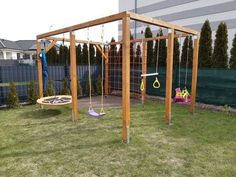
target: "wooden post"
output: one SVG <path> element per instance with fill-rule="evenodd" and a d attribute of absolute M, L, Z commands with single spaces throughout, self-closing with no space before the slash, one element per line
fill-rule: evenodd
<path fill-rule="evenodd" d="M 37 61 L 38 77 L 38 86 L 39 94 L 39 98 L 42 98 L 43 96 L 43 85 L 42 70 L 42 62 L 40 57 L 41 49 L 41 45 L 40 41 L 36 40 L 37 52 Z M 42 109 L 42 104 L 41 107 Z"/>
<path fill-rule="evenodd" d="M 195 38 L 194 40 L 194 44 L 193 59 L 192 73 L 192 77 L 191 94 L 191 99 L 190 112 L 192 112 L 193 113 L 195 109 L 196 97 L 197 80 L 198 70 L 198 59 L 199 43 L 199 38 Z"/>
<path fill-rule="evenodd" d="M 167 56 L 166 73 L 166 90 L 165 107 L 165 117 L 166 123 L 169 127 L 171 120 L 171 111 L 172 93 L 172 88 L 173 70 L 173 61 L 174 43 L 174 29 L 169 29 L 168 32 L 168 39 Z"/>
<path fill-rule="evenodd" d="M 143 42 L 142 58 L 142 74 L 146 74 L 147 70 L 147 42 Z M 146 96 L 146 78 L 144 75 L 143 80 L 144 90 L 142 92 L 142 99 L 141 97 L 142 101 L 142 104 L 144 104 Z"/>
<path fill-rule="evenodd" d="M 105 85 L 104 83 L 105 87 L 105 91 L 104 89 L 105 92 L 105 95 L 108 95 L 109 93 L 109 63 L 108 50 L 109 49 L 105 48 L 105 57 L 106 55 L 105 64 Z"/>
<path fill-rule="evenodd" d="M 75 38 L 75 36 L 73 32 L 70 32 L 70 67 L 71 73 L 70 71 L 71 79 L 71 84 L 72 100 L 72 110 L 74 122 L 78 120 L 78 113 L 77 108 L 78 110 L 77 92 L 77 72 L 76 55 Z"/>
<path fill-rule="evenodd" d="M 122 34 L 123 38 L 122 55 L 122 121 L 123 125 L 122 132 L 122 137 L 123 143 L 129 143 L 129 138 L 130 118 L 130 17 L 126 16 L 122 18 Z"/>

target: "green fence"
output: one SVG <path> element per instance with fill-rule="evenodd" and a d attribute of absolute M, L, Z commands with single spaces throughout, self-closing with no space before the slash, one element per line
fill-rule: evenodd
<path fill-rule="evenodd" d="M 232 107 L 236 107 L 236 70 L 222 69 L 199 69 L 198 72 L 197 95 L 197 102 L 218 105 L 227 105 Z M 160 96 L 165 96 L 165 86 L 166 72 L 165 68 L 160 68 L 158 72 L 160 73 L 158 77 L 160 81 L 161 85 L 161 89 L 153 89 L 152 84 L 156 77 L 147 77 L 147 94 L 151 95 Z M 179 76 L 178 78 L 179 72 L 177 67 L 173 72 L 173 87 L 172 96 L 176 95 L 174 89 L 179 86 Z M 180 85 L 182 89 L 185 85 L 185 69 L 180 69 Z M 191 70 L 188 70 L 187 81 L 186 86 L 190 93 L 191 87 L 191 80 L 192 74 Z M 148 69 L 148 73 L 155 72 L 155 68 L 149 67 Z"/>

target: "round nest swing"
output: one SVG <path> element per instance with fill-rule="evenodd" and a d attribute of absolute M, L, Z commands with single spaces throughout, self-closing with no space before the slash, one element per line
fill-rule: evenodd
<path fill-rule="evenodd" d="M 54 106 L 58 106 L 70 104 L 72 103 L 72 96 L 68 95 L 57 95 L 53 96 L 43 97 L 37 100 L 37 103 L 43 105 Z"/>

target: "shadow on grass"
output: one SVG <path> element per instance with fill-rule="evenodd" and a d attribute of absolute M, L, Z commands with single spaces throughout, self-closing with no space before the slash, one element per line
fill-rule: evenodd
<path fill-rule="evenodd" d="M 29 119 L 45 119 L 52 118 L 61 114 L 62 114 L 61 110 L 57 109 L 36 109 L 38 110 L 33 110 L 26 112 L 25 112 L 20 115 L 24 118 Z"/>

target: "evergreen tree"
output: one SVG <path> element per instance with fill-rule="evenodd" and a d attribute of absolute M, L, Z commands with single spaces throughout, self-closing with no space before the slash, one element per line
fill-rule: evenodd
<path fill-rule="evenodd" d="M 156 40 L 154 50 L 154 63 L 156 66 L 157 56 L 157 55 L 159 56 L 158 61 L 158 66 L 166 66 L 167 49 L 166 45 L 166 41 L 165 39 L 161 39 L 159 42 L 160 47 L 159 45 L 158 47 L 158 40 Z M 161 28 L 160 28 L 156 36 L 156 37 L 163 36 L 163 32 Z M 157 53 L 159 49 L 159 53 L 157 54 Z"/>
<path fill-rule="evenodd" d="M 188 67 L 192 67 L 193 51 L 193 43 L 191 35 L 190 37 L 187 36 L 184 41 L 183 44 L 181 58 L 181 65 L 182 67 L 186 67 L 186 64 L 188 58 Z M 188 52 L 188 56 L 187 58 L 187 54 Z"/>
<path fill-rule="evenodd" d="M 174 67 L 178 67 L 179 65 L 180 55 L 180 51 L 179 46 L 180 48 L 180 44 L 177 37 L 176 39 L 175 37 L 174 42 L 174 52 L 173 61 L 173 65 Z"/>
<path fill-rule="evenodd" d="M 150 66 L 154 63 L 153 60 L 153 41 L 148 41 L 147 44 L 147 65 Z M 149 26 L 147 28 L 146 26 L 145 33 L 145 38 L 151 38 L 153 36 L 152 33 L 152 32 Z"/>
<path fill-rule="evenodd" d="M 231 56 L 230 59 L 230 68 L 236 68 L 236 34 L 235 32 L 234 38 L 232 43 L 232 47 L 230 51 Z"/>
<path fill-rule="evenodd" d="M 211 29 L 209 20 L 206 20 L 201 29 L 201 32 L 199 44 L 199 67 L 202 68 L 211 68 L 212 66 L 212 31 Z"/>
<path fill-rule="evenodd" d="M 101 95 L 102 93 L 102 84 L 101 86 L 102 82 L 102 79 L 100 75 L 99 75 L 97 79 L 96 86 L 96 91 L 98 95 Z"/>
<path fill-rule="evenodd" d="M 58 56 L 57 57 L 57 52 L 55 46 L 51 48 L 46 54 L 47 61 L 48 65 L 53 65 L 57 64 Z"/>
<path fill-rule="evenodd" d="M 77 65 L 83 64 L 82 63 L 82 48 L 80 44 L 78 44 L 76 48 L 76 55 Z"/>
<path fill-rule="evenodd" d="M 46 96 L 51 96 L 55 95 L 55 89 L 54 91 L 53 81 L 49 80 L 47 82 L 47 89 L 45 95 Z"/>
<path fill-rule="evenodd" d="M 10 86 L 9 84 L 10 89 L 7 100 L 7 104 L 8 108 L 15 108 L 19 107 L 19 100 L 18 95 L 16 90 L 16 86 L 15 86 L 14 82 L 10 82 Z"/>
<path fill-rule="evenodd" d="M 31 81 L 28 87 L 28 102 L 31 104 L 36 104 L 37 98 L 38 100 L 38 95 L 36 90 L 35 87 L 35 82 L 33 81 Z"/>
<path fill-rule="evenodd" d="M 95 49 L 93 44 L 89 44 L 90 60 L 90 64 L 92 64 L 90 65 L 95 64 L 96 60 L 95 62 Z"/>
<path fill-rule="evenodd" d="M 130 44 L 130 65 L 132 65 L 134 61 L 135 57 L 134 56 L 134 45 L 132 41 Z M 130 40 L 133 40 L 133 37 L 130 33 Z"/>
<path fill-rule="evenodd" d="M 96 48 L 96 59 L 95 64 L 99 64 L 100 65 L 102 61 L 102 55 L 100 51 Z M 99 45 L 98 47 L 102 50 L 102 47 Z"/>
<path fill-rule="evenodd" d="M 141 47 L 139 43 L 136 48 L 135 57 L 136 55 L 135 60 L 137 62 L 142 62 L 141 60 L 142 56 L 141 53 Z"/>
<path fill-rule="evenodd" d="M 86 43 L 83 44 L 82 55 L 82 64 L 88 64 L 88 47 Z"/>
<path fill-rule="evenodd" d="M 88 77 L 86 84 L 85 94 L 88 96 L 90 92 L 90 88 L 89 79 Z M 94 95 L 94 87 L 93 80 L 91 80 L 91 95 Z"/>
<path fill-rule="evenodd" d="M 66 76 L 63 80 L 61 94 L 64 95 L 69 95 L 70 93 L 69 85 L 69 81 L 67 77 Z"/>
<path fill-rule="evenodd" d="M 218 27 L 217 31 L 216 32 L 216 38 L 214 43 L 213 60 L 213 67 L 216 68 L 227 68 L 228 64 L 227 65 L 228 59 L 228 52 L 227 54 L 228 46 L 228 36 L 227 27 L 225 23 L 223 22 L 221 22 Z"/>
<path fill-rule="evenodd" d="M 78 96 L 82 96 L 83 95 L 83 91 L 79 78 L 77 81 L 77 94 Z"/>
<path fill-rule="evenodd" d="M 118 56 L 117 50 L 117 46 L 113 44 L 112 45 L 111 44 L 108 52 L 109 58 L 110 56 L 111 63 L 117 63 L 118 62 L 117 57 L 118 59 L 117 55 Z M 115 39 L 113 38 L 112 37 L 111 42 L 115 42 Z"/>
<path fill-rule="evenodd" d="M 68 65 L 70 62 L 69 56 L 70 58 L 69 54 L 70 54 L 68 47 L 64 45 L 60 45 L 59 52 L 59 64 L 64 65 Z"/>

